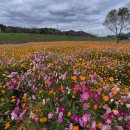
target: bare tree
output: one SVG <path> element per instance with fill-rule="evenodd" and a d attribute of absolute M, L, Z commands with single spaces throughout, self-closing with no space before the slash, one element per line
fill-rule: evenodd
<path fill-rule="evenodd" d="M 115 34 L 117 43 L 118 43 L 120 39 L 120 35 L 124 29 L 128 27 L 129 25 L 130 27 L 130 12 L 128 8 L 122 7 L 124 8 L 120 8 L 117 10 L 111 10 L 107 15 L 103 24 L 105 26 L 111 31 Z"/>

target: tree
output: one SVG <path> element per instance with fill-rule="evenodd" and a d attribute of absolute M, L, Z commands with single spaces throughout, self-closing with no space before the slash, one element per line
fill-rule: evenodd
<path fill-rule="evenodd" d="M 122 7 L 124 8 L 120 8 L 117 10 L 111 10 L 107 15 L 104 21 L 103 25 L 105 26 L 111 31 L 115 34 L 117 43 L 118 43 L 120 39 L 120 35 L 124 29 L 128 27 L 129 25 L 130 27 L 130 12 L 128 8 Z"/>

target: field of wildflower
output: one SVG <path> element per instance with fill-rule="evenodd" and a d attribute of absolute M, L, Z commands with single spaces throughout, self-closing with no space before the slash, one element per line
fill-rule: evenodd
<path fill-rule="evenodd" d="M 130 130 L 130 44 L 126 43 L 114 44 L 116 43 L 80 42 L 53 42 L 51 43 L 29 43 L 17 45 L 17 44 L 11 45 L 7 44 L 0 45 L 0 130 L 76 130 Z"/>

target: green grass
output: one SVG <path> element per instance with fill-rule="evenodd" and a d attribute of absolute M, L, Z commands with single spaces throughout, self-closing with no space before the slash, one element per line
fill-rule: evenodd
<path fill-rule="evenodd" d="M 96 37 L 94 38 L 82 36 L 69 36 L 55 35 L 51 35 L 35 34 L 30 34 L 14 33 L 0 33 L 0 44 L 9 43 L 18 43 L 33 42 L 38 42 L 53 41 L 111 41 L 115 40 L 113 38 L 103 37 Z"/>

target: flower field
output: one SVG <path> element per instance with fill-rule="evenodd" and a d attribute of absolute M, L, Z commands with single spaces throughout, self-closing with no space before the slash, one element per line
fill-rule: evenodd
<path fill-rule="evenodd" d="M 128 43 L 117 44 L 113 43 L 81 42 L 54 42 L 50 43 L 31 43 L 15 45 L 0 45 L 0 130 L 75 130 L 130 130 L 130 44 Z"/>

